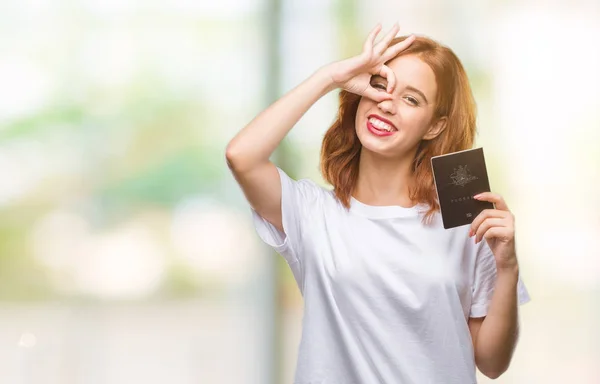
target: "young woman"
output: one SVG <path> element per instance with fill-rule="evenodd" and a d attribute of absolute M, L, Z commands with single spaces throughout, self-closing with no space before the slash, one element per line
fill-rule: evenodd
<path fill-rule="evenodd" d="M 226 155 L 228 164 L 252 208 L 254 221 L 259 237 L 286 258 L 304 298 L 303 328 L 295 377 L 296 384 L 445 383 L 476 383 L 475 366 L 492 379 L 507 370 L 518 338 L 518 305 L 529 301 L 527 290 L 520 278 L 514 238 L 514 218 L 500 195 L 486 192 L 475 198 L 495 203 L 496 209 L 483 211 L 470 225 L 445 230 L 442 225 L 430 164 L 431 156 L 472 148 L 476 128 L 475 105 L 468 80 L 460 61 L 451 50 L 425 37 L 395 37 L 399 30 L 397 25 L 376 44 L 375 40 L 381 28 L 380 24 L 369 34 L 360 55 L 324 66 L 260 114 L 230 141 Z M 294 181 L 268 160 L 271 154 L 304 113 L 324 94 L 341 87 L 338 118 L 324 136 L 321 157 L 322 174 L 333 188 L 332 192 L 307 179 Z"/>

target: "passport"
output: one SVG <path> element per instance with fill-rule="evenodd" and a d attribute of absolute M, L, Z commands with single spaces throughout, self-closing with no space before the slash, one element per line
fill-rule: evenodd
<path fill-rule="evenodd" d="M 495 209 L 494 203 L 476 200 L 472 197 L 483 192 L 489 192 L 490 188 L 483 149 L 482 147 L 432 157 L 431 162 L 435 185 L 440 206 L 444 229 L 448 229 L 472 223 L 476 216 L 485 209 Z"/>

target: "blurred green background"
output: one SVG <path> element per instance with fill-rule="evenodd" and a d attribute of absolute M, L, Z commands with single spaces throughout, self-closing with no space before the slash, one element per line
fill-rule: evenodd
<path fill-rule="evenodd" d="M 533 301 L 521 308 L 522 336 L 511 368 L 497 383 L 600 383 L 600 285 L 600 252 L 596 243 L 600 232 L 600 74 L 600 5 L 595 1 L 556 2 L 435 0 L 426 2 L 344 0 L 223 0 L 218 2 L 183 0 L 3 0 L 0 4 L 0 312 L 0 383 L 292 383 L 302 315 L 302 301 L 285 261 L 261 244 L 252 226 L 250 211 L 224 160 L 225 144 L 257 113 L 324 64 L 359 53 L 365 36 L 379 20 L 387 30 L 397 20 L 403 33 L 425 34 L 451 47 L 463 61 L 471 80 L 479 110 L 477 145 L 484 147 L 493 189 L 504 196 L 517 218 L 517 237 L 522 275 Z M 300 121 L 274 158 L 293 177 L 309 177 L 322 183 L 318 170 L 320 142 L 337 109 L 336 91 L 321 99 Z"/>

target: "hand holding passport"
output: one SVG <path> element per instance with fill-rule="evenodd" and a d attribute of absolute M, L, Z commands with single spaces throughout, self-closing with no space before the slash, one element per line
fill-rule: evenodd
<path fill-rule="evenodd" d="M 476 200 L 472 197 L 483 192 L 490 192 L 490 187 L 484 157 L 483 148 L 476 148 L 433 157 L 431 161 L 435 184 L 439 200 L 444 229 L 448 229 L 472 223 L 479 213 L 485 209 L 494 209 L 494 203 Z"/>

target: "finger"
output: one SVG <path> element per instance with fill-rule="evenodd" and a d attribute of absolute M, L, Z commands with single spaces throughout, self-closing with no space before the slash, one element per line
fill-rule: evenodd
<path fill-rule="evenodd" d="M 378 23 L 372 31 L 371 31 L 366 40 L 363 47 L 363 51 L 365 51 L 370 52 L 374 44 L 374 42 L 381 29 L 382 28 L 381 23 Z"/>
<path fill-rule="evenodd" d="M 497 210 L 493 209 L 489 209 L 483 211 L 475 218 L 471 224 L 471 227 L 469 233 L 470 237 L 475 235 L 479 226 L 487 219 L 489 218 L 510 219 L 510 213 L 506 211 Z"/>
<path fill-rule="evenodd" d="M 514 238 L 514 228 L 510 227 L 491 227 L 486 233 L 485 231 L 484 238 L 487 240 L 491 240 L 495 238 L 498 239 L 509 239 Z"/>
<path fill-rule="evenodd" d="M 379 54 L 383 53 L 397 34 L 399 30 L 399 26 L 396 22 L 392 28 L 384 37 L 380 42 L 375 45 L 374 51 L 378 54 Z"/>
<path fill-rule="evenodd" d="M 393 96 L 386 92 L 374 88 L 369 85 L 362 94 L 364 96 L 379 103 L 380 102 L 387 100 L 389 100 L 393 98 Z"/>
<path fill-rule="evenodd" d="M 392 28 L 374 47 L 374 51 L 376 54 L 380 54 L 384 52 L 389 46 L 390 42 L 394 39 L 397 34 L 399 30 L 399 27 L 397 23 L 395 23 Z"/>
<path fill-rule="evenodd" d="M 488 218 L 482 222 L 480 226 L 476 229 L 475 242 L 476 244 L 483 238 L 485 233 L 492 228 L 497 227 L 508 227 L 508 224 L 505 219 L 501 218 Z"/>
<path fill-rule="evenodd" d="M 477 231 L 478 227 L 480 226 L 482 222 L 489 218 L 498 218 L 505 219 L 509 218 L 509 212 L 493 209 L 485 209 L 478 214 L 471 224 L 469 235 L 470 237 L 474 235 Z"/>
<path fill-rule="evenodd" d="M 398 54 L 406 49 L 416 40 L 416 36 L 411 35 L 404 40 L 391 46 L 384 52 L 383 57 L 383 62 L 387 62 L 392 59 L 396 57 Z"/>
<path fill-rule="evenodd" d="M 384 65 L 383 64 L 380 71 L 380 75 L 387 79 L 387 87 L 386 89 L 387 93 L 391 94 L 394 89 L 396 84 L 396 80 L 394 72 L 388 66 Z"/>
<path fill-rule="evenodd" d="M 486 201 L 491 202 L 495 204 L 496 209 L 507 211 L 509 211 L 509 209 L 506 203 L 501 195 L 495 193 L 489 192 L 484 192 L 477 195 L 473 196 L 474 199 L 481 201 Z"/>

